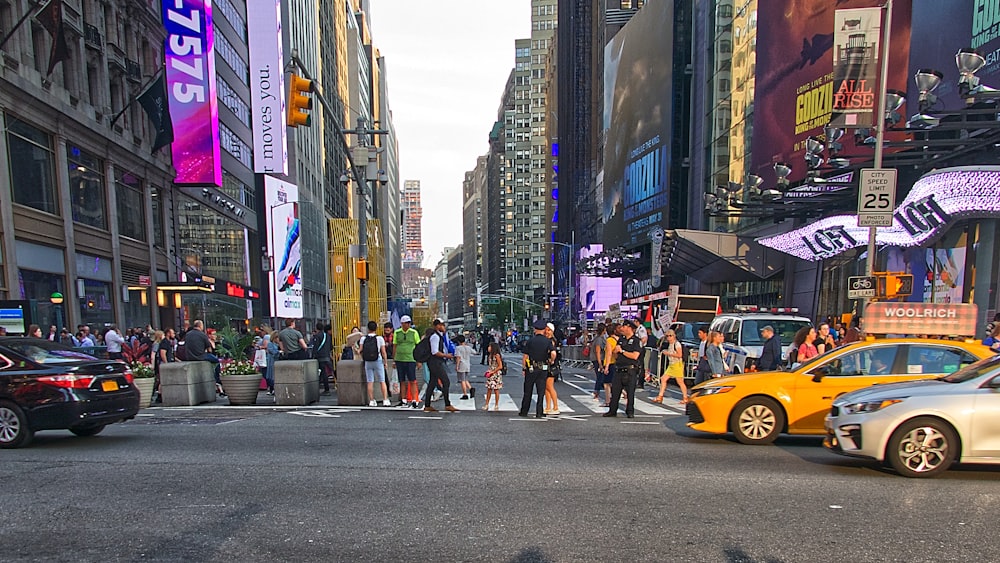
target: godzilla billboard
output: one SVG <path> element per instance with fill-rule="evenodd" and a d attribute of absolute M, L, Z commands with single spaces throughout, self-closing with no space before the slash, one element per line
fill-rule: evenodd
<path fill-rule="evenodd" d="M 668 182 L 670 166 L 670 130 L 672 119 L 673 2 L 660 1 L 646 3 L 605 47 L 604 96 L 604 194 L 603 215 L 605 248 L 643 244 L 649 242 L 648 233 L 655 227 L 664 227 L 668 213 Z"/>

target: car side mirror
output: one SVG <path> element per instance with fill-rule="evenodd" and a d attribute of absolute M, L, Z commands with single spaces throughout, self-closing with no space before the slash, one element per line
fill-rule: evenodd
<path fill-rule="evenodd" d="M 812 381 L 816 383 L 820 383 L 825 375 L 829 375 L 825 366 L 822 366 L 815 369 L 812 376 Z"/>

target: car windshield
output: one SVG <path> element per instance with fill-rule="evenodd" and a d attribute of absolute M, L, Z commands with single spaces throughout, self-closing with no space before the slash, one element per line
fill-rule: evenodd
<path fill-rule="evenodd" d="M 979 361 L 973 364 L 967 366 L 954 373 L 939 378 L 940 380 L 951 383 L 961 383 L 981 376 L 1000 368 L 1000 355 L 996 355 Z"/>
<path fill-rule="evenodd" d="M 4 343 L 7 347 L 39 364 L 56 364 L 73 363 L 81 361 L 96 361 L 95 357 L 80 352 L 61 344 L 43 340 L 29 339 L 31 340 L 17 341 L 13 342 L 9 341 Z"/>
<path fill-rule="evenodd" d="M 707 330 L 709 323 L 683 323 L 675 326 L 674 329 L 680 341 L 695 341 L 699 340 L 697 334 L 700 329 L 704 328 Z"/>
<path fill-rule="evenodd" d="M 744 319 L 742 330 L 742 345 L 747 346 L 758 346 L 763 345 L 764 341 L 761 335 L 760 330 L 766 326 L 770 326 L 775 329 L 775 334 L 779 337 L 781 344 L 784 346 L 790 345 L 796 332 L 801 328 L 812 326 L 810 322 L 804 320 L 782 319 Z"/>

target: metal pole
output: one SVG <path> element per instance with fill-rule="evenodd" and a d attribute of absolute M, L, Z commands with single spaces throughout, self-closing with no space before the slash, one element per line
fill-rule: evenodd
<path fill-rule="evenodd" d="M 892 0 L 886 0 L 884 8 L 886 12 L 884 21 L 885 23 L 882 34 L 882 42 L 881 67 L 879 85 L 879 100 L 877 113 L 874 118 L 877 127 L 873 168 L 881 170 L 883 161 L 883 147 L 885 127 L 886 97 L 886 92 L 888 88 L 888 67 L 890 51 Z M 876 239 L 876 227 L 869 227 L 869 235 L 866 274 L 873 277 L 875 269 Z M 862 307 L 862 316 L 864 312 L 864 301 Z"/>

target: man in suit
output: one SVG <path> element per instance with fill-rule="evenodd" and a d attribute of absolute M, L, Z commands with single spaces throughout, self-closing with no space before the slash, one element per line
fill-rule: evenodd
<path fill-rule="evenodd" d="M 774 371 L 778 369 L 781 362 L 782 349 L 780 340 L 776 335 L 772 326 L 768 325 L 761 328 L 761 336 L 765 339 L 762 352 L 758 362 L 758 371 Z"/>

